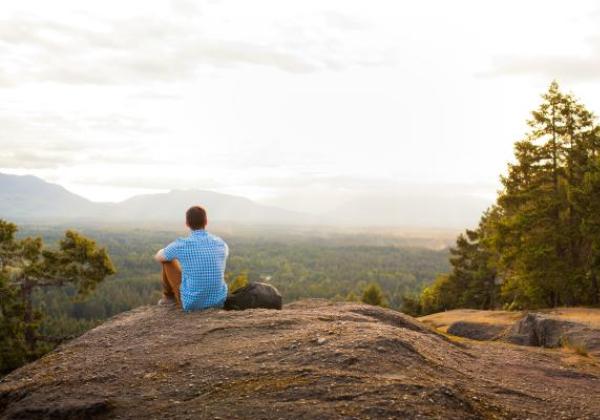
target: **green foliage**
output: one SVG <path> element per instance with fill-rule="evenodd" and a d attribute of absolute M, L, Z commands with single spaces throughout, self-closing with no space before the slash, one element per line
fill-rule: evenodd
<path fill-rule="evenodd" d="M 228 286 L 229 290 L 230 294 L 231 293 L 243 287 L 247 286 L 249 282 L 248 277 L 248 273 L 249 272 L 245 271 L 236 276 L 233 281 L 230 282 Z"/>
<path fill-rule="evenodd" d="M 459 307 L 491 308 L 503 305 L 511 309 L 600 304 L 600 129 L 591 113 L 571 95 L 560 92 L 557 82 L 553 82 L 529 122 L 530 131 L 525 138 L 515 144 L 515 163 L 508 164 L 508 174 L 501 178 L 503 188 L 499 193 L 496 204 L 485 213 L 477 229 L 460 236 L 451 252 L 452 272 L 445 278 L 441 278 L 424 290 L 419 303 L 421 312 L 426 313 Z"/>
<path fill-rule="evenodd" d="M 360 300 L 358 296 L 353 292 L 355 291 L 350 291 L 347 295 L 345 299 L 346 301 L 351 302 L 360 302 Z"/>
<path fill-rule="evenodd" d="M 407 294 L 402 297 L 402 304 L 400 310 L 404 313 L 415 317 L 421 315 L 423 311 L 421 304 L 420 296 L 413 294 Z"/>
<path fill-rule="evenodd" d="M 22 303 L 18 297 L 18 289 L 10 283 L 6 273 L 0 271 L 0 330 L 2 333 L 0 335 L 0 375 L 9 371 L 25 363 L 27 354 L 25 339 L 25 326 L 23 320 L 24 309 Z"/>
<path fill-rule="evenodd" d="M 361 299 L 362 302 L 368 304 L 377 306 L 381 306 L 385 307 L 388 306 L 382 290 L 378 283 L 370 283 L 364 290 Z"/>
<path fill-rule="evenodd" d="M 45 249 L 41 238 L 26 237 L 19 240 L 14 237 L 18 227 L 13 224 L 0 219 L 0 292 L 2 299 L 0 306 L 0 315 L 2 352 L 0 358 L 0 371 L 5 372 L 30 359 L 37 357 L 51 347 L 48 342 L 48 338 L 39 334 L 42 313 L 33 306 L 34 292 L 39 289 L 55 286 L 70 285 L 76 289 L 78 296 L 85 296 L 100 282 L 107 276 L 113 274 L 115 270 L 105 249 L 97 247 L 93 241 L 73 231 L 67 231 L 64 238 L 60 241 L 58 249 Z"/>

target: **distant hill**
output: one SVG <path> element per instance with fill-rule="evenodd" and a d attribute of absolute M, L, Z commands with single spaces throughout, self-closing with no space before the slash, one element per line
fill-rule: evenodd
<path fill-rule="evenodd" d="M 78 219 L 97 216 L 100 209 L 97 204 L 68 191 L 61 186 L 46 182 L 34 176 L 27 175 L 23 176 L 9 175 L 0 173 L 0 217 L 18 221 L 27 220 L 37 220 L 73 218 Z"/>
<path fill-rule="evenodd" d="M 181 224 L 184 210 L 195 204 L 201 204 L 207 208 L 210 221 L 262 224 L 300 224 L 309 222 L 308 215 L 256 203 L 246 198 L 202 190 L 173 191 L 166 193 L 153 194 L 136 196 L 119 203 L 96 203 L 70 192 L 58 185 L 46 182 L 37 177 L 0 174 L 0 217 L 19 222 L 39 222 L 43 221 L 58 222 L 84 221 L 121 222 L 155 222 Z"/>
<path fill-rule="evenodd" d="M 247 198 L 208 191 L 198 190 L 174 190 L 167 193 L 143 195 L 133 197 L 120 203 L 113 205 L 111 211 L 111 219 L 116 220 L 127 220 L 147 222 L 160 221 L 168 221 L 179 222 L 183 211 L 192 205 L 199 204 L 205 207 L 208 212 L 209 221 L 248 223 L 257 224 L 294 224 L 307 222 L 309 216 L 301 213 L 259 204 Z"/>
<path fill-rule="evenodd" d="M 201 204 L 207 208 L 210 222 L 262 225 L 312 226 L 371 227 L 460 228 L 475 226 L 483 210 L 491 203 L 487 200 L 465 194 L 450 195 L 439 190 L 424 190 L 418 193 L 406 192 L 373 194 L 351 200 L 334 211 L 319 215 L 292 211 L 273 206 L 264 205 L 243 197 L 202 190 L 175 190 L 165 193 L 139 195 L 118 203 L 101 203 L 93 202 L 68 191 L 64 188 L 33 176 L 19 176 L 0 173 L 0 217 L 17 222 L 40 222 L 63 223 L 98 221 L 106 223 L 150 224 L 155 222 L 181 225 L 183 210 L 194 204 Z"/>

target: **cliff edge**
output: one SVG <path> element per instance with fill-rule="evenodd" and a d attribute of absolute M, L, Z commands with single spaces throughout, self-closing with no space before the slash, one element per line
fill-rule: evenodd
<path fill-rule="evenodd" d="M 142 307 L 115 317 L 35 362 L 18 369 L 0 381 L 0 418 L 12 419 L 61 418 L 205 418 L 209 419 L 368 418 L 461 418 L 465 419 L 498 418 L 597 418 L 600 411 L 600 368 L 594 360 L 551 350 L 496 343 L 451 340 L 410 317 L 394 311 L 371 306 L 315 300 L 306 300 L 287 305 L 281 311 L 257 310 L 230 312 L 219 310 L 185 314 L 173 308 Z"/>

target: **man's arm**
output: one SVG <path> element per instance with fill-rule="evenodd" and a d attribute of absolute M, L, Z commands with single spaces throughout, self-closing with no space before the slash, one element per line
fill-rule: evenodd
<path fill-rule="evenodd" d="M 171 261 L 178 258 L 179 252 L 180 247 L 181 249 L 182 243 L 180 240 L 176 240 L 157 252 L 154 257 L 155 260 L 160 263 L 167 262 Z"/>
<path fill-rule="evenodd" d="M 168 261 L 164 253 L 164 249 L 160 249 L 155 255 L 154 258 L 156 261 L 160 263 Z"/>

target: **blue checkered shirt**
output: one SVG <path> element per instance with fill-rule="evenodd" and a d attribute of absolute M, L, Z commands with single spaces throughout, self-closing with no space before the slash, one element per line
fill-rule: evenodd
<path fill-rule="evenodd" d="M 184 311 L 200 310 L 213 307 L 222 307 L 227 296 L 228 290 L 224 278 L 224 273 L 229 250 L 227 244 L 220 238 L 207 232 L 203 229 L 195 230 L 187 237 L 179 238 L 163 249 L 164 257 L 169 261 L 176 259 L 180 262 L 182 270 L 182 279 L 180 292 L 182 307 Z"/>

